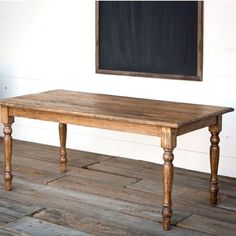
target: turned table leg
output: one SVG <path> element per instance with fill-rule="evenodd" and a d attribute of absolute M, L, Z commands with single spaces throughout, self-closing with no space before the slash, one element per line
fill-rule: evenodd
<path fill-rule="evenodd" d="M 3 131 L 4 135 L 3 140 L 3 147 L 4 167 L 4 174 L 5 186 L 5 190 L 9 191 L 12 190 L 12 181 L 13 177 L 12 172 L 12 135 L 11 137 L 12 131 L 12 124 L 14 121 L 14 117 L 10 116 L 9 117 L 8 108 L 6 107 L 2 107 L 1 110 L 1 120 L 4 126 Z"/>
<path fill-rule="evenodd" d="M 59 123 L 59 130 L 60 146 L 60 162 L 61 172 L 66 172 L 67 157 L 66 148 L 66 143 L 67 129 L 67 125 L 63 123 Z"/>
<path fill-rule="evenodd" d="M 169 230 L 170 228 L 171 219 L 172 215 L 172 201 L 171 197 L 172 193 L 172 187 L 173 179 L 174 167 L 172 163 L 173 159 L 174 159 L 173 150 L 176 146 L 176 131 L 169 128 L 163 128 L 162 131 L 161 142 L 161 146 L 164 150 L 163 158 L 164 162 L 163 167 L 163 206 L 162 210 L 163 222 L 163 229 L 165 230 Z"/>
<path fill-rule="evenodd" d="M 209 127 L 209 131 L 211 132 L 210 143 L 211 141 L 210 152 L 210 166 L 211 170 L 210 189 L 210 202 L 212 205 L 216 205 L 217 203 L 217 195 L 219 190 L 218 185 L 218 172 L 219 156 L 220 152 L 219 143 L 220 141 L 219 134 L 222 128 L 222 118 L 220 117 L 218 117 L 217 122 L 218 123 L 214 125 Z"/>

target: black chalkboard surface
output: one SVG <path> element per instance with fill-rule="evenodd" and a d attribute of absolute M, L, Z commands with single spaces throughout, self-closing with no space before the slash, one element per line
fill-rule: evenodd
<path fill-rule="evenodd" d="M 194 80 L 202 80 L 202 2 L 192 1 L 177 2 L 167 1 L 98 1 L 96 8 L 97 15 L 96 34 L 97 38 L 96 51 L 96 71 L 102 73 L 119 74 L 155 77 Z"/>

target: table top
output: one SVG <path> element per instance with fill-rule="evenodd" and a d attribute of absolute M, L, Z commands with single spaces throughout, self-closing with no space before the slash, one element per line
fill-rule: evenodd
<path fill-rule="evenodd" d="M 52 90 L 45 92 L 14 97 L 0 100 L 0 105 L 3 106 L 16 109 L 21 109 L 33 111 L 40 111 L 71 115 L 75 116 L 98 119 L 130 122 L 138 124 L 162 126 L 166 127 L 177 128 L 205 119 L 215 117 L 234 110 L 233 108 L 227 107 L 192 104 L 155 100 L 135 98 L 91 93 L 63 90 Z"/>

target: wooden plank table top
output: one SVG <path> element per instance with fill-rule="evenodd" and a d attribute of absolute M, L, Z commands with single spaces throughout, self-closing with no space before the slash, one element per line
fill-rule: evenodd
<path fill-rule="evenodd" d="M 211 144 L 210 149 L 211 171 L 210 200 L 213 205 L 217 204 L 218 182 L 217 176 L 219 157 L 219 134 L 222 128 L 222 115 L 234 110 L 233 108 L 172 102 L 107 95 L 63 90 L 53 90 L 45 92 L 15 97 L 0 100 L 1 114 L 1 122 L 4 126 L 4 139 L 5 181 L 5 190 L 12 190 L 12 170 L 11 157 L 12 147 L 11 126 L 14 121 L 14 117 L 22 117 L 43 120 L 59 122 L 60 150 L 60 155 L 61 171 L 65 172 L 67 159 L 66 152 L 66 138 L 67 124 L 73 124 L 92 127 L 157 136 L 161 137 L 161 146 L 164 150 L 163 159 L 164 159 L 163 170 L 163 228 L 167 231 L 170 227 L 170 222 L 172 214 L 172 209 L 171 194 L 173 178 L 173 166 L 172 162 L 174 158 L 173 151 L 177 144 L 177 136 L 208 126 L 211 133 Z"/>
<path fill-rule="evenodd" d="M 90 123 L 85 125 L 92 126 L 98 126 L 99 121 L 105 120 L 119 123 L 125 122 L 126 126 L 128 124 L 149 126 L 156 127 L 169 127 L 180 130 L 191 125 L 196 125 L 207 126 L 215 122 L 215 117 L 228 112 L 233 111 L 233 108 L 201 105 L 182 103 L 163 101 L 107 95 L 61 90 L 54 90 L 46 92 L 21 96 L 7 99 L 0 100 L 0 105 L 10 107 L 9 114 L 13 116 L 20 116 L 30 118 L 59 121 L 59 118 L 51 116 L 49 114 L 55 114 L 74 117 L 69 123 L 83 124 L 83 118 L 94 119 L 96 120 L 95 124 Z M 158 135 L 157 130 L 140 130 L 141 133 L 145 133 L 153 135 Z M 123 127 L 117 127 L 118 131 Z M 131 127 L 131 132 L 134 132 Z M 204 120 L 205 124 L 202 124 Z"/>

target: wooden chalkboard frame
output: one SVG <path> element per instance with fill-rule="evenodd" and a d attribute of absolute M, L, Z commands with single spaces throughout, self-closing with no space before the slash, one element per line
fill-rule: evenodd
<path fill-rule="evenodd" d="M 95 58 L 96 62 L 96 73 L 109 74 L 118 75 L 135 76 L 148 77 L 157 78 L 172 79 L 183 80 L 198 81 L 202 81 L 203 67 L 203 1 L 198 1 L 197 8 L 197 41 L 197 52 L 196 74 L 194 75 L 171 74 L 155 73 L 130 71 L 116 70 L 104 69 L 100 67 L 99 58 L 100 49 L 99 46 L 100 45 L 99 40 L 99 27 L 100 29 L 99 20 L 100 16 L 99 7 L 99 1 L 96 1 L 96 54 Z"/>

